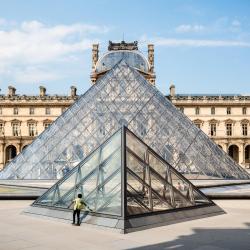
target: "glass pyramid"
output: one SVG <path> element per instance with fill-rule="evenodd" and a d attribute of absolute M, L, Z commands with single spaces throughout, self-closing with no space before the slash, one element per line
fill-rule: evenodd
<path fill-rule="evenodd" d="M 80 163 L 39 198 L 33 203 L 33 207 L 42 207 L 64 209 L 69 209 L 73 199 L 81 192 L 84 202 L 93 210 L 92 214 L 102 216 L 106 215 L 116 217 L 129 218 L 134 216 L 157 212 L 175 211 L 181 208 L 191 208 L 214 205 L 215 204 L 211 201 L 170 165 L 130 131 L 126 127 L 122 127 L 113 135 Z"/>
<path fill-rule="evenodd" d="M 128 65 L 126 61 L 122 60 L 104 75 L 64 113 L 30 145 L 0 172 L 0 179 L 60 179 L 70 170 L 77 165 L 123 125 L 125 125 L 178 171 L 185 174 L 187 178 L 217 178 L 240 179 L 250 179 L 249 174 L 235 162 L 207 136 L 199 129 L 162 94 L 153 86 L 137 71 Z"/>

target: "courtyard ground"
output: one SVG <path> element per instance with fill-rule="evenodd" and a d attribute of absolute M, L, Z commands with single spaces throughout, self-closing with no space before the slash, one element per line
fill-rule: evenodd
<path fill-rule="evenodd" d="M 191 249 L 202 250 L 209 250 L 213 249 L 218 250 L 226 249 L 239 250 L 243 249 L 250 250 L 250 200 L 219 200 L 215 202 L 228 213 L 227 214 L 175 224 L 123 235 L 106 229 L 83 225 L 80 227 L 75 227 L 63 222 L 39 218 L 25 215 L 20 213 L 33 201 L 20 201 L 14 200 L 10 201 L 0 200 L 0 250 L 15 250 L 19 249 L 36 250 L 63 250 L 84 249 L 88 250 L 109 249 L 129 249 L 137 250 L 146 249 L 150 250 L 163 249 L 168 249 L 187 250 Z"/>

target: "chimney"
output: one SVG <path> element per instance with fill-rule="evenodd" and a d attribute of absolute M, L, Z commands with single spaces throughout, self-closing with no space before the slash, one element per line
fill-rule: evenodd
<path fill-rule="evenodd" d="M 152 44 L 148 44 L 148 61 L 150 65 L 150 71 L 153 72 L 154 72 L 154 45 Z"/>
<path fill-rule="evenodd" d="M 11 97 L 16 95 L 16 92 L 15 94 L 16 90 L 13 86 L 8 86 L 8 96 L 10 96 Z"/>
<path fill-rule="evenodd" d="M 71 86 L 71 97 L 73 97 L 77 96 L 77 88 L 75 86 Z"/>
<path fill-rule="evenodd" d="M 175 85 L 173 84 L 171 84 L 169 89 L 170 91 L 170 96 L 173 97 L 175 96 Z"/>
<path fill-rule="evenodd" d="M 42 86 L 39 87 L 40 91 L 40 97 L 46 96 L 46 88 Z"/>
<path fill-rule="evenodd" d="M 92 69 L 93 71 L 95 67 L 99 57 L 99 44 L 93 44 L 92 47 Z"/>

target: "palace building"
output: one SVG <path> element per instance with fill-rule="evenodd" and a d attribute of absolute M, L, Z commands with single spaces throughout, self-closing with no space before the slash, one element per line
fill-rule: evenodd
<path fill-rule="evenodd" d="M 222 95 L 216 94 L 217 95 L 195 94 L 175 94 L 175 85 L 170 85 L 170 93 L 168 97 L 175 106 L 179 109 L 187 116 L 201 129 L 238 163 L 245 168 L 250 168 L 250 129 L 249 125 L 250 119 L 250 96 L 235 94 Z"/>
<path fill-rule="evenodd" d="M 187 116 L 237 162 L 242 166 L 248 168 L 250 163 L 250 134 L 249 130 L 250 112 L 250 96 L 236 95 L 181 95 L 175 93 L 175 85 L 170 85 L 170 92 L 166 97 L 179 109 Z M 42 132 L 79 97 L 76 92 L 76 89 L 73 85 L 68 96 L 48 95 L 45 87 L 41 86 L 39 95 L 29 96 L 17 94 L 15 87 L 9 86 L 7 95 L 0 95 L 0 169 L 18 154 Z M 129 43 L 122 42 L 116 43 L 109 42 L 108 52 L 103 55 L 99 59 L 99 48 L 98 44 L 93 44 L 92 55 L 92 70 L 90 78 L 93 84 L 112 67 L 119 62 L 119 57 L 124 58 L 123 54 L 126 49 L 126 60 L 129 64 L 134 63 L 133 67 L 137 69 L 153 86 L 155 85 L 154 58 L 154 45 L 149 44 L 147 59 L 138 49 L 137 42 Z M 128 53 L 129 50 L 134 53 Z"/>

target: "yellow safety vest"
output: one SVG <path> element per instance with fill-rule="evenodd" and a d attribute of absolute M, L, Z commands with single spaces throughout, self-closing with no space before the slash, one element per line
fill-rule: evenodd
<path fill-rule="evenodd" d="M 74 199 L 74 210 L 79 209 L 80 210 L 84 208 L 85 207 L 83 201 L 82 202 L 81 198 L 78 198 Z"/>

